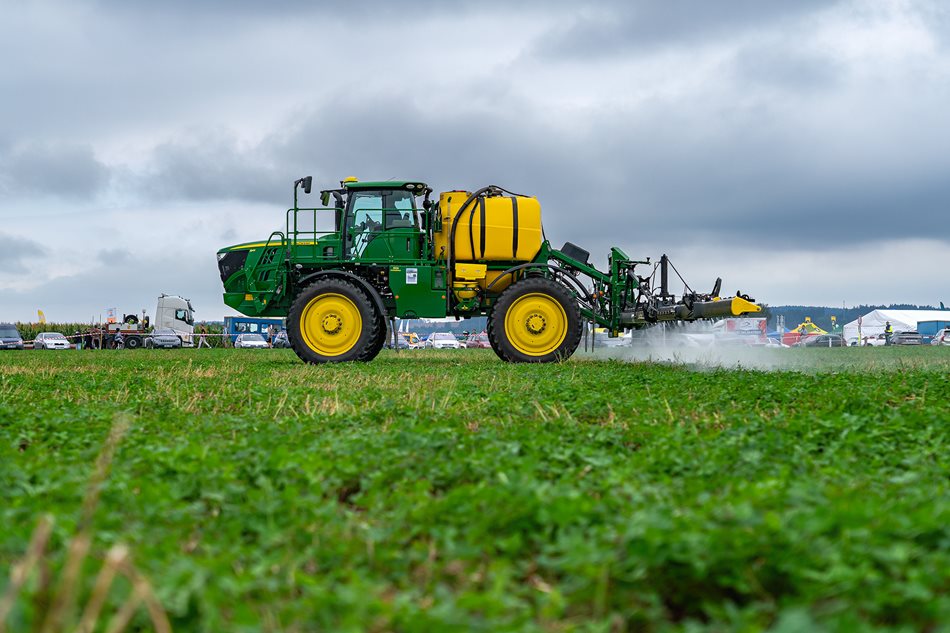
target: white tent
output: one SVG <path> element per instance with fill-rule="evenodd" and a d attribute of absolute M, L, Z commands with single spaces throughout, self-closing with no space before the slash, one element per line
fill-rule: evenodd
<path fill-rule="evenodd" d="M 885 324 L 889 320 L 895 332 L 910 330 L 916 330 L 918 321 L 950 321 L 950 310 L 897 310 L 884 309 L 872 311 L 861 317 L 861 337 L 876 336 L 884 332 Z M 843 325 L 843 334 L 847 342 L 858 338 L 858 319 Z"/>

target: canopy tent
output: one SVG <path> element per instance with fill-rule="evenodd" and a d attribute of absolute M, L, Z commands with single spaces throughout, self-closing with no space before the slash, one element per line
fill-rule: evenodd
<path fill-rule="evenodd" d="M 918 321 L 936 321 L 943 320 L 950 321 L 950 310 L 897 310 L 884 309 L 872 311 L 861 317 L 861 338 L 876 336 L 884 332 L 885 323 L 889 321 L 895 332 L 916 330 Z M 843 333 L 846 340 L 858 339 L 858 319 L 843 326 Z"/>
<path fill-rule="evenodd" d="M 806 317 L 805 321 L 790 329 L 789 332 L 795 332 L 800 334 L 815 335 L 827 334 L 828 332 L 821 328 L 811 321 L 810 317 Z"/>

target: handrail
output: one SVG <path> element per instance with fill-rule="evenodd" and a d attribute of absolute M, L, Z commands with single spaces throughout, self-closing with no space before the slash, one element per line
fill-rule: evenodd
<path fill-rule="evenodd" d="M 312 249 L 311 256 L 312 259 L 321 259 L 317 242 L 320 236 L 334 235 L 338 231 L 317 231 L 317 212 L 323 212 L 336 214 L 340 210 L 334 207 L 324 207 L 320 208 L 291 208 L 286 211 L 286 222 L 288 242 L 298 249 L 303 246 L 301 236 L 305 237 L 310 237 L 310 244 L 305 244 Z M 301 212 L 307 212 L 312 214 L 312 230 L 300 230 L 298 227 L 298 217 Z"/>
<path fill-rule="evenodd" d="M 285 216 L 285 223 L 287 234 L 287 240 L 300 254 L 300 249 L 306 246 L 310 247 L 310 255 L 313 260 L 324 259 L 317 243 L 320 237 L 338 234 L 342 227 L 335 216 L 334 223 L 338 230 L 328 231 L 317 231 L 317 212 L 338 214 L 342 211 L 335 207 L 325 207 L 303 208 L 296 207 L 287 209 Z M 362 208 L 357 211 L 370 212 L 379 212 L 383 232 L 387 226 L 387 213 L 392 212 L 398 213 L 401 219 L 405 213 L 411 213 L 411 225 L 406 227 L 389 227 L 393 228 L 418 228 L 418 215 L 420 211 L 416 208 L 406 209 L 392 207 L 388 208 Z M 312 229 L 301 230 L 299 218 L 301 213 L 306 213 L 310 215 Z M 346 235 L 340 235 L 342 242 L 345 243 Z"/>
<path fill-rule="evenodd" d="M 286 236 L 281 231 L 273 231 L 268 238 L 263 247 L 257 261 L 247 274 L 248 284 L 248 290 L 257 290 L 257 270 L 262 267 L 261 260 L 265 255 L 270 247 L 272 238 L 276 235 L 280 236 L 280 241 L 279 248 L 282 252 L 285 248 L 286 242 Z M 275 253 L 274 261 L 268 262 L 267 266 L 272 263 L 276 266 L 279 261 Z"/>

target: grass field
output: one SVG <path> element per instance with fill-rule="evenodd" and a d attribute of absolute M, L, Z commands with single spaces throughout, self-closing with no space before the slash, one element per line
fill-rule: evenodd
<path fill-rule="evenodd" d="M 176 631 L 611 631 L 710 630 L 851 631 L 858 630 L 947 631 L 950 608 L 950 349 L 782 350 L 808 371 L 757 372 L 583 359 L 547 366 L 505 365 L 485 351 L 385 353 L 371 365 L 303 366 L 290 351 L 196 350 L 177 352 L 21 352 L 0 355 L 0 596 L 9 580 L 6 570 L 23 555 L 36 522 L 47 512 L 56 518 L 51 543 L 53 570 L 61 568 L 97 456 L 117 419 L 130 425 L 118 447 L 93 520 L 92 554 L 99 558 L 117 541 L 129 545 L 135 564 L 150 580 Z M 7 620 L 12 630 L 29 630 L 44 602 L 34 578 Z M 91 591 L 96 569 L 89 563 L 80 578 L 84 595 Z M 108 600 L 116 608 L 128 588 L 119 585 Z"/>

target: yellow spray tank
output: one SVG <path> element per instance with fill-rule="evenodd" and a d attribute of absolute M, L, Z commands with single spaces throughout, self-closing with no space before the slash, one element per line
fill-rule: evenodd
<path fill-rule="evenodd" d="M 459 299 L 475 297 L 475 287 L 484 289 L 500 275 L 502 271 L 488 271 L 486 265 L 471 267 L 462 265 L 473 262 L 511 262 L 515 264 L 532 261 L 540 251 L 543 239 L 540 204 L 536 197 L 520 196 L 482 196 L 472 199 L 469 191 L 449 191 L 439 194 L 439 221 L 433 235 L 434 251 L 438 259 L 448 259 L 450 252 L 450 234 L 455 226 L 454 252 L 451 256 L 455 263 L 453 290 Z M 510 276 L 494 285 L 494 289 L 500 291 L 510 283 Z"/>

